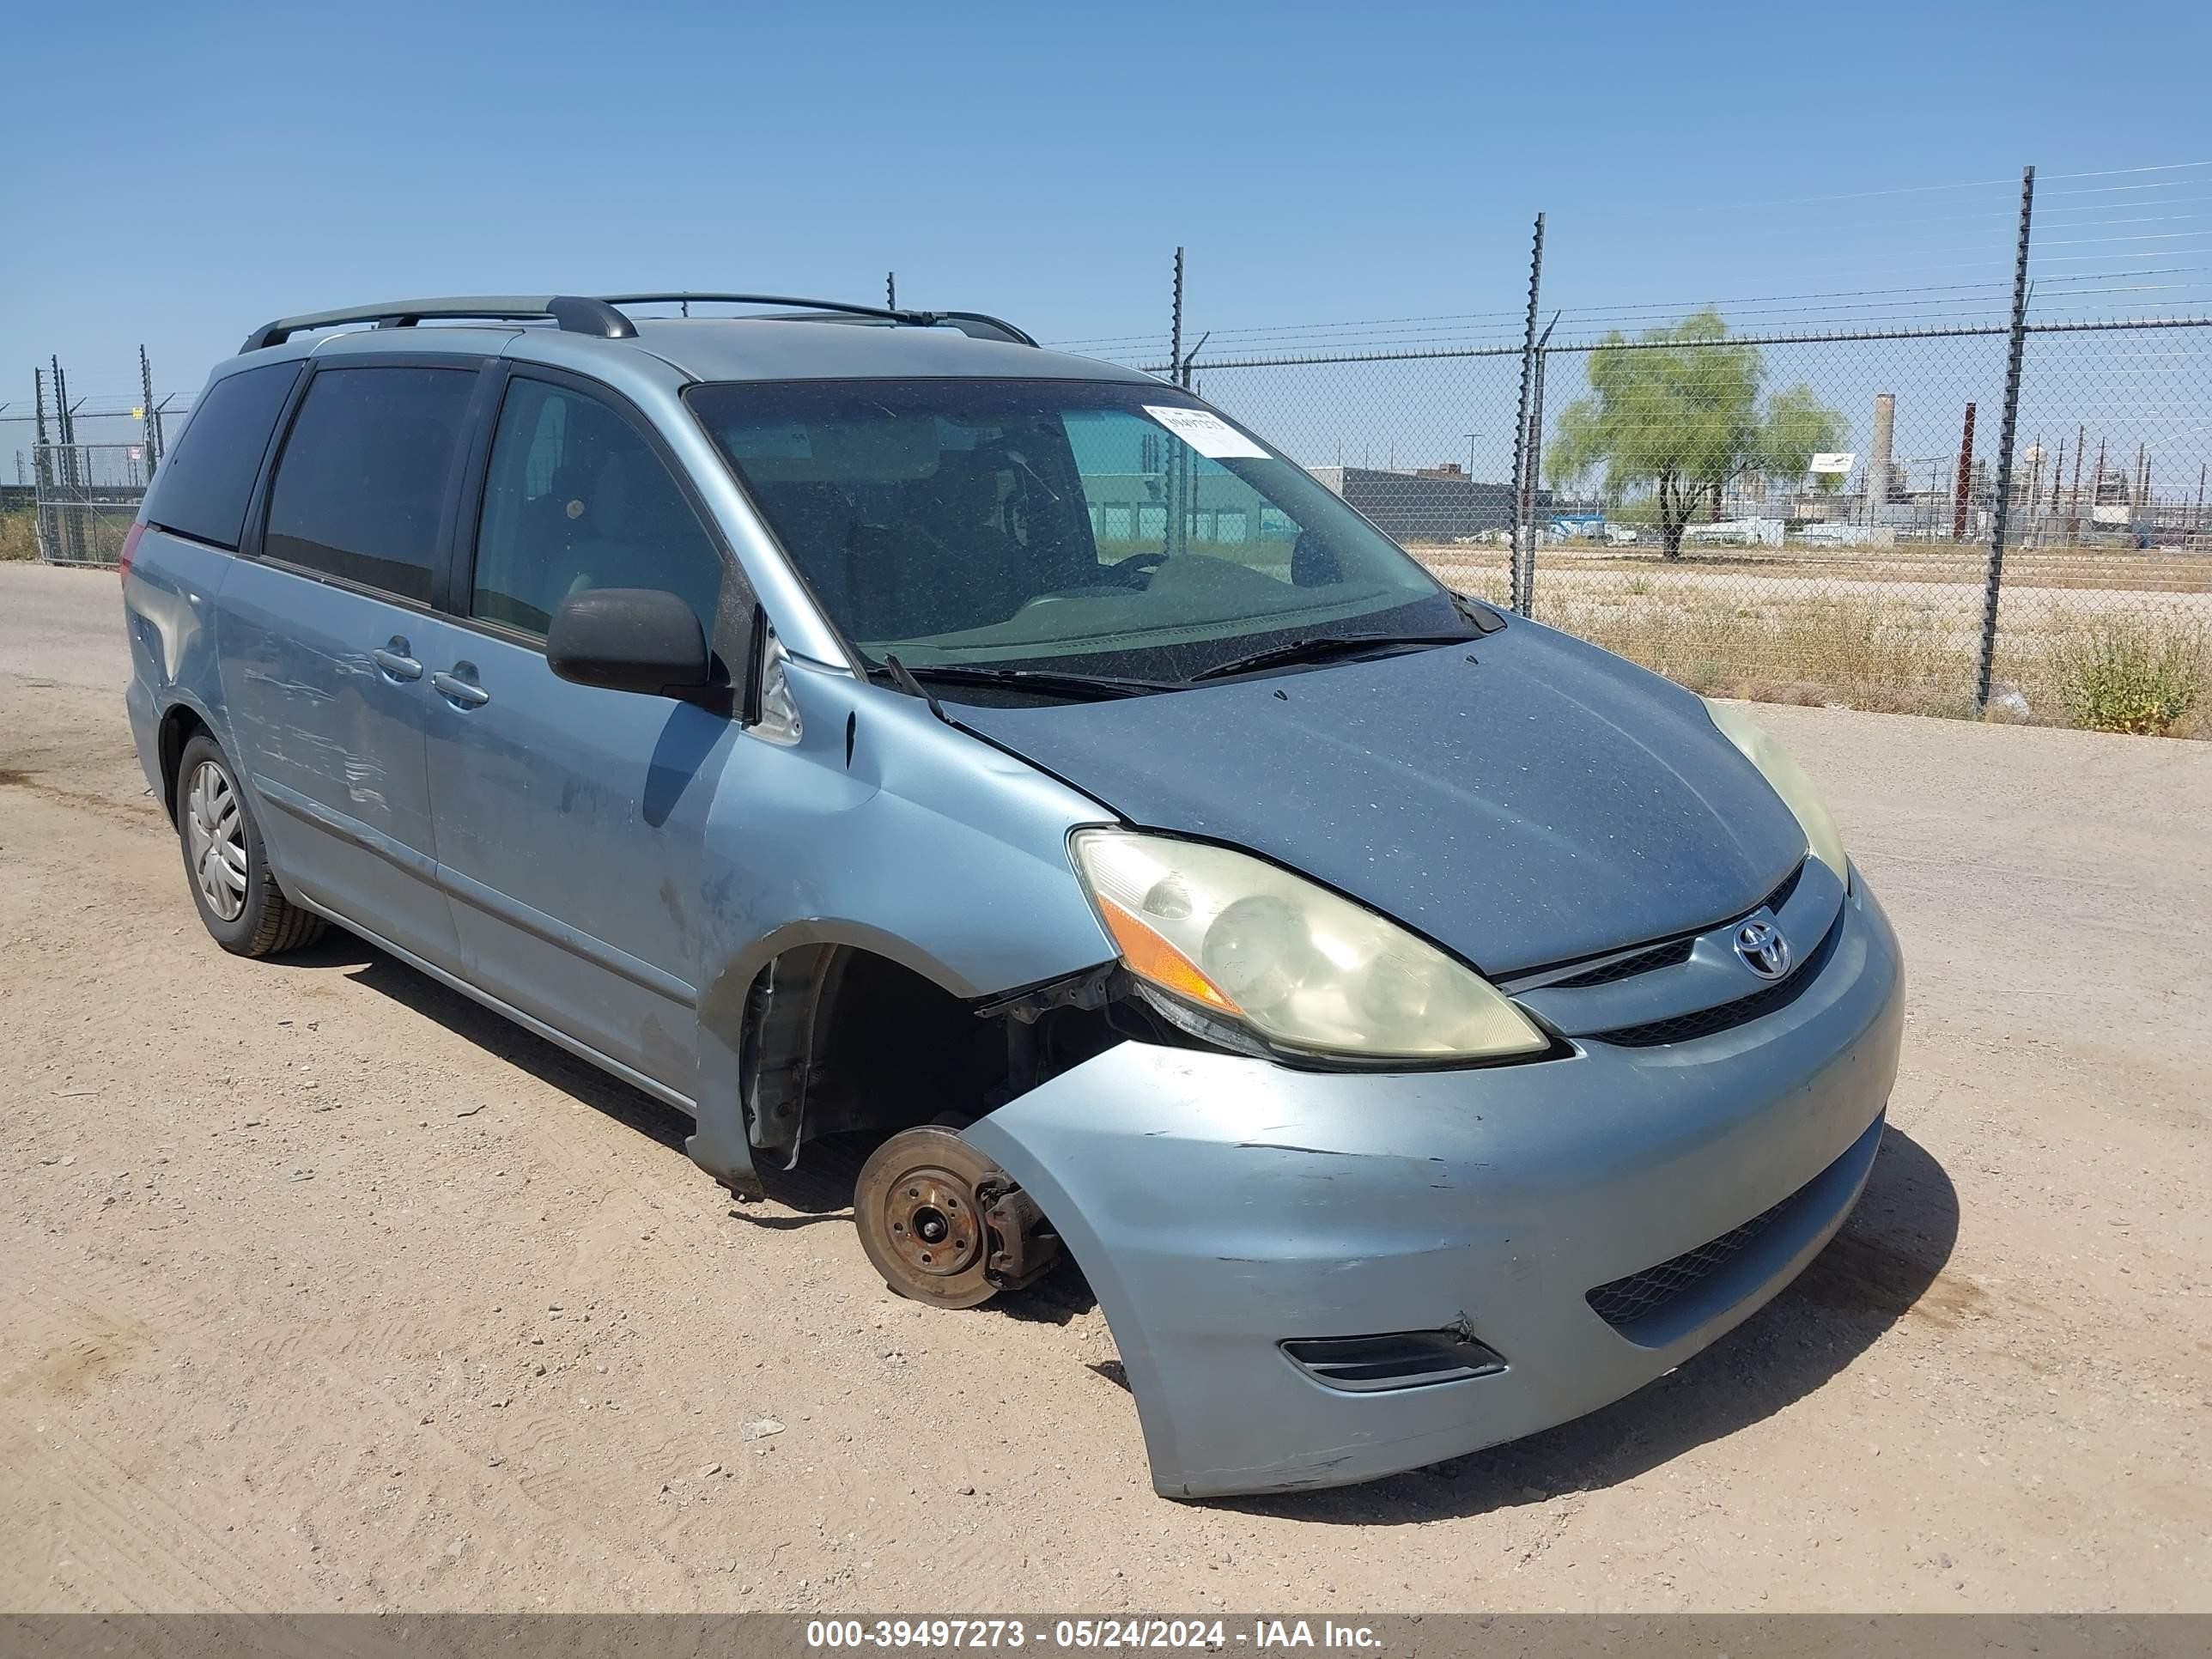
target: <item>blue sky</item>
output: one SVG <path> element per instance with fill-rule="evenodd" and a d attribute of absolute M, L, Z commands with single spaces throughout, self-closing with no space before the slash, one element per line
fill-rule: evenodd
<path fill-rule="evenodd" d="M 2143 175 L 2140 196 L 2116 170 L 2212 160 L 2206 100 L 2212 11 L 2198 4 L 1655 8 L 1649 5 L 713 6 L 154 6 L 125 2 L 16 20 L 0 118 L 0 400 L 28 398 L 31 366 L 58 352 L 80 392 L 127 391 L 143 340 L 162 386 L 193 388 L 251 325 L 277 313 L 387 295 L 657 286 L 749 288 L 873 299 L 895 266 L 903 301 L 998 311 L 1051 340 L 1164 334 L 1171 249 L 1189 247 L 1191 331 L 1409 317 L 1462 317 L 1413 331 L 1509 331 L 1523 289 L 1529 218 L 1549 211 L 1548 301 L 1602 319 L 1610 306 L 2003 282 L 2020 165 L 2082 178 L 2075 222 L 2129 239 L 2075 255 L 2203 267 L 2212 226 L 2212 169 Z M 2122 222 L 2111 212 L 2142 199 L 2174 210 Z"/>

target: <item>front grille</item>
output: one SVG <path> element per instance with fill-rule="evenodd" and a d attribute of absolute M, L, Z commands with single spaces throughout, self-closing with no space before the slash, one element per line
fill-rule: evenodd
<path fill-rule="evenodd" d="M 1595 966 L 1565 978 L 1528 987 L 1532 989 L 1575 989 L 1601 986 L 1668 967 L 1680 966 L 1690 960 L 1698 937 L 1693 934 L 1664 941 L 1628 955 Z M 1747 917 L 1762 909 L 1778 914 L 1790 898 L 1802 877 L 1805 866 L 1802 860 L 1753 911 L 1744 913 Z M 1545 970 L 1534 969 L 1522 975 L 1514 982 L 1526 984 Z"/>
<path fill-rule="evenodd" d="M 1691 1041 L 1740 1025 L 1784 1008 L 1804 992 L 1825 969 L 1842 931 L 1840 913 L 1828 933 L 1790 976 L 1740 999 L 1709 1008 L 1651 1022 L 1592 1034 L 1593 1040 L 1625 1047 L 1652 1047 Z"/>
<path fill-rule="evenodd" d="M 1764 900 L 1761 907 L 1778 915 L 1793 893 L 1802 877 L 1806 861 L 1802 859 L 1777 888 Z"/>
<path fill-rule="evenodd" d="M 1792 1200 L 1787 1198 L 1766 1211 L 1714 1239 L 1657 1265 L 1588 1291 L 1586 1299 L 1592 1310 L 1617 1330 L 1666 1309 L 1725 1266 L 1759 1237 Z"/>
<path fill-rule="evenodd" d="M 1666 967 L 1678 966 L 1689 960 L 1695 941 L 1693 938 L 1682 938 L 1620 959 L 1565 979 L 1553 981 L 1546 989 L 1581 988 L 1610 983 Z"/>

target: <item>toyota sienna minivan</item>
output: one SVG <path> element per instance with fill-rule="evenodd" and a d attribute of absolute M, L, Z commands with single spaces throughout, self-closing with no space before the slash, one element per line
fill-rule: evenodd
<path fill-rule="evenodd" d="M 996 319 L 735 295 L 420 300 L 281 319 L 214 374 L 125 550 L 131 717 L 144 769 L 175 821 L 193 902 L 223 949 L 262 957 L 339 926 L 690 1116 L 690 1156 L 742 1195 L 827 1135 L 867 1139 L 853 1212 L 866 1257 L 899 1294 L 965 1309 L 1073 1257 L 1111 1324 L 1160 1492 L 1198 1496 L 1349 1483 L 1558 1425 L 1658 1377 L 1771 1298 L 1838 1229 L 1869 1176 L 1898 1061 L 1903 979 L 1893 933 L 1803 775 L 1753 722 L 1596 648 L 1450 592 L 1342 500 L 1231 416 L 1144 373 L 1048 351 Z M 715 319 L 644 314 L 678 298 L 777 307 Z"/>

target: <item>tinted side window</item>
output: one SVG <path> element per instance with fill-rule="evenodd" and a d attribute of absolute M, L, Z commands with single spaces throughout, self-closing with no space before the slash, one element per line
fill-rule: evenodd
<path fill-rule="evenodd" d="M 321 370 L 311 383 L 281 456 L 272 488 L 264 552 L 269 556 L 424 604 L 431 599 L 440 526 L 477 373 L 470 369 L 364 366 Z"/>
<path fill-rule="evenodd" d="M 252 489 L 276 420 L 304 365 L 295 361 L 237 372 L 214 382 L 199 401 L 159 477 L 146 510 L 147 520 L 166 529 L 234 550 L 239 543 Z"/>
<path fill-rule="evenodd" d="M 473 615 L 543 637 L 558 604 L 569 594 L 598 587 L 641 587 L 672 591 L 691 605 L 710 640 L 723 570 L 718 551 L 665 465 L 642 435 L 608 404 L 572 390 L 519 377 L 509 385 L 495 436 L 477 539 L 471 609 Z"/>

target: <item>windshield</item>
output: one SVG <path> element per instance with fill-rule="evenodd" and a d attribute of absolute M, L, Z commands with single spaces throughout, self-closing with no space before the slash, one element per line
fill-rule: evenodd
<path fill-rule="evenodd" d="M 732 383 L 698 386 L 686 395 L 789 557 L 848 641 L 872 664 L 892 653 L 911 667 L 1031 667 L 1180 680 L 1285 641 L 1364 635 L 1465 635 L 1470 631 L 1440 584 L 1325 487 L 1186 393 L 1160 385 L 1030 380 L 946 380 Z"/>

